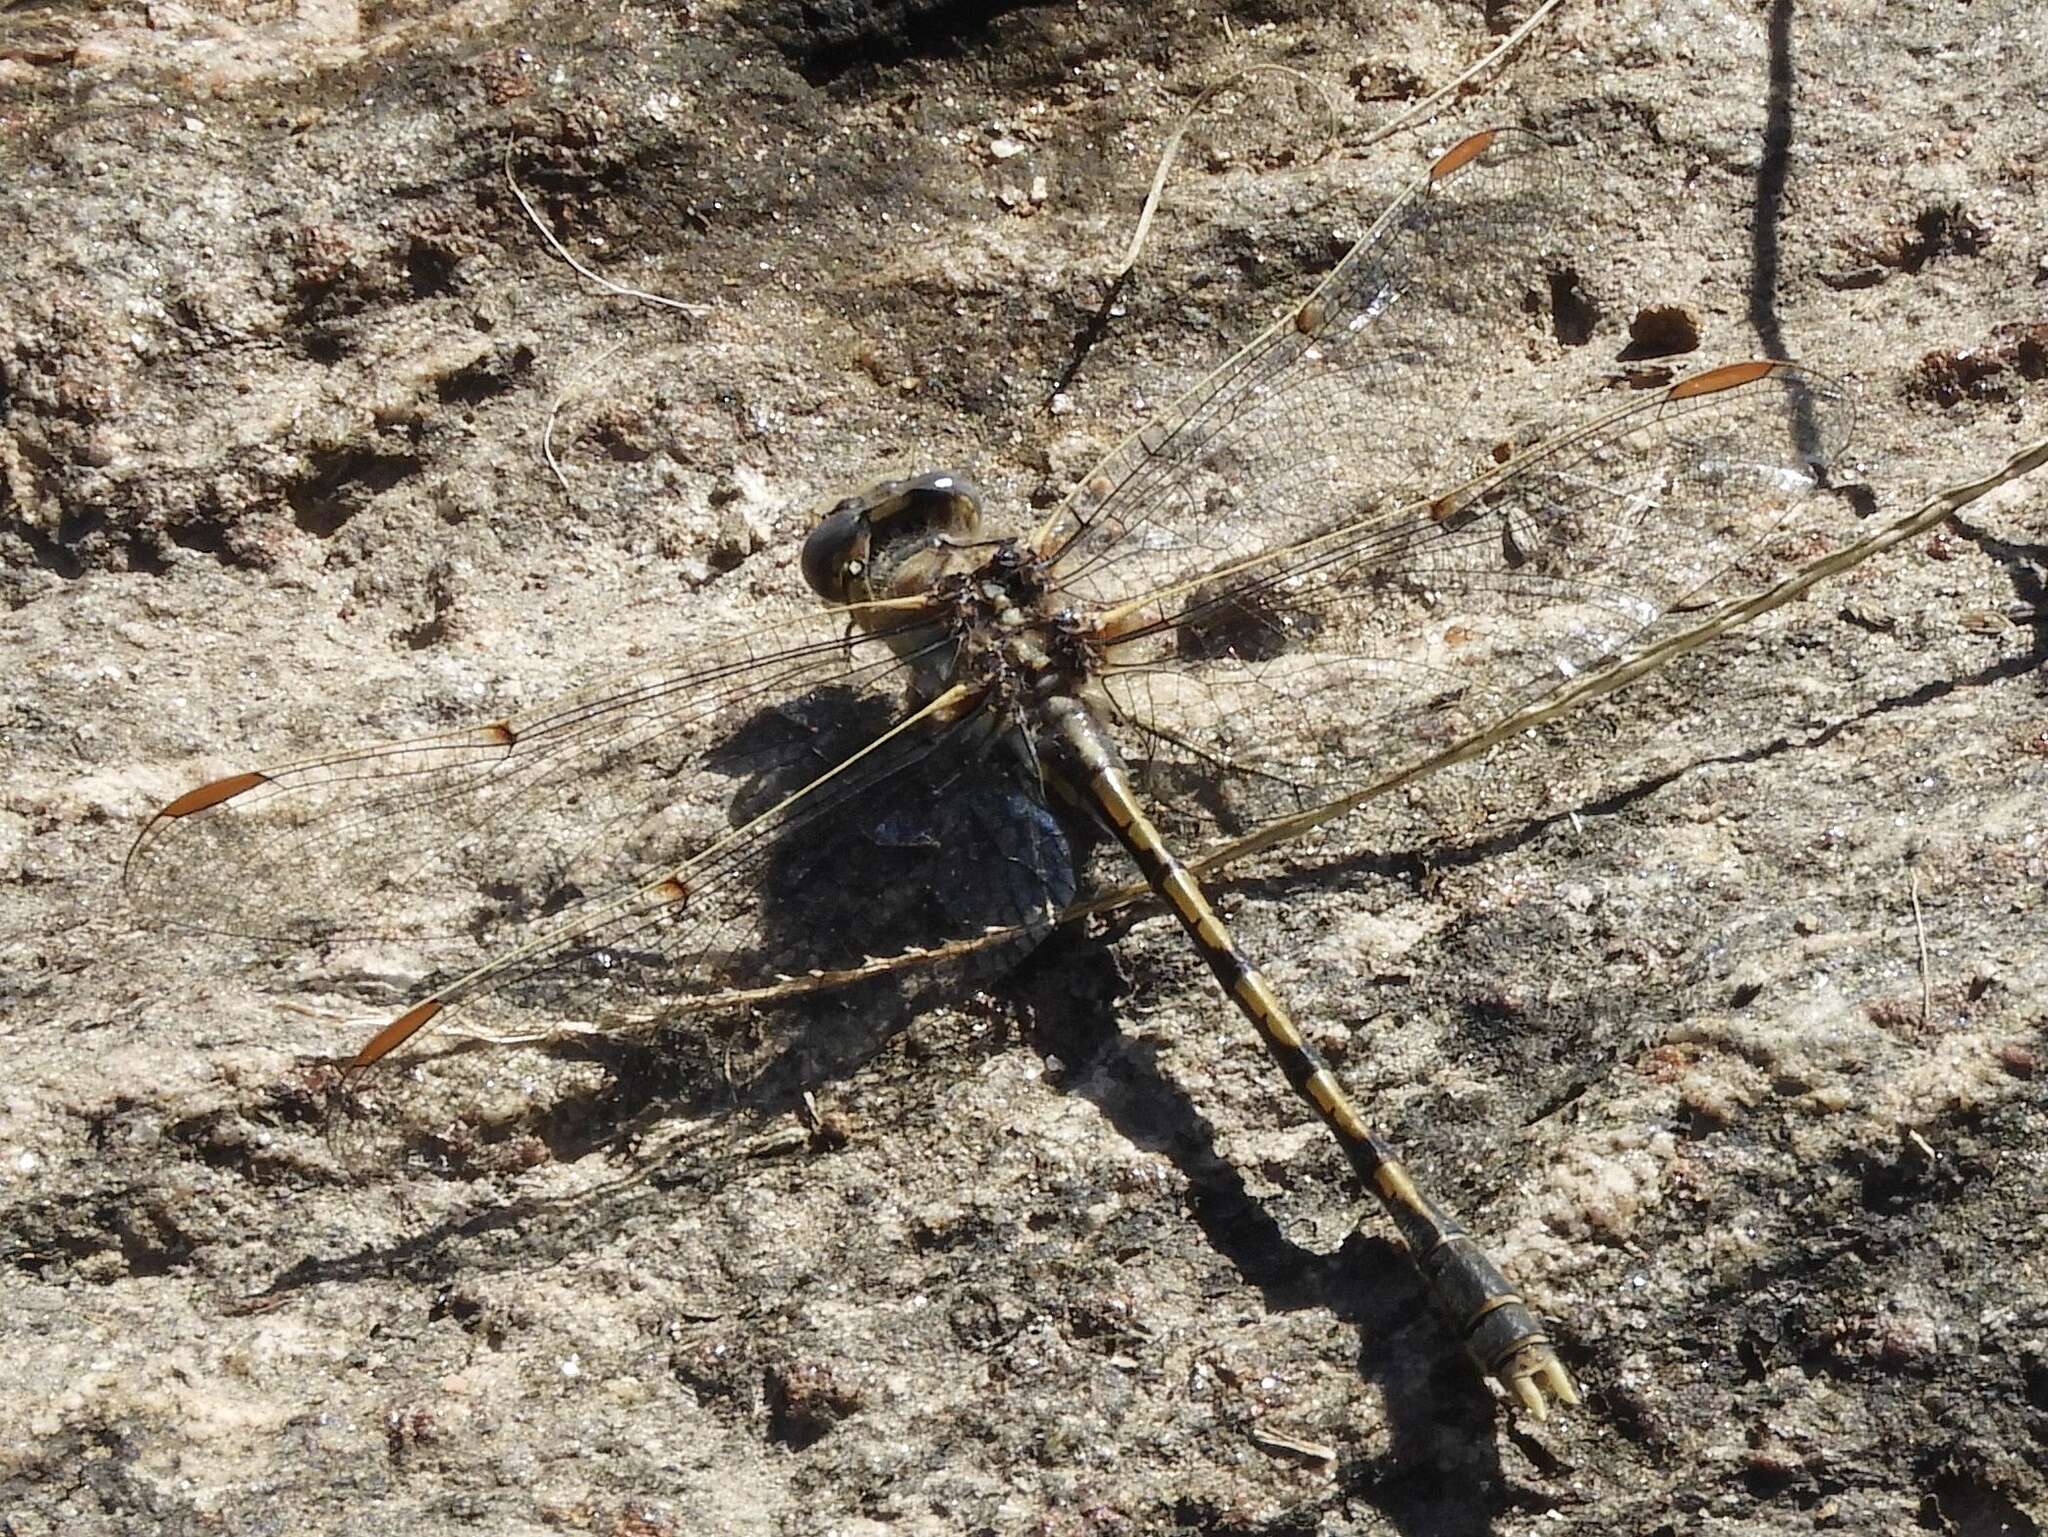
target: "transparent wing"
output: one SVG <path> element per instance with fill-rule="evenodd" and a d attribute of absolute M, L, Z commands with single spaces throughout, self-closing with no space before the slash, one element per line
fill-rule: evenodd
<path fill-rule="evenodd" d="M 172 802 L 147 825 L 127 861 L 126 887 L 142 910 L 167 924 L 300 943 L 357 936 L 438 942 L 436 953 L 484 961 L 435 993 L 432 1013 L 463 996 L 529 986 L 578 994 L 633 985 L 687 1002 L 825 971 L 854 976 L 879 956 L 918 958 L 1001 927 L 1019 944 L 1042 932 L 1074 889 L 1065 843 L 999 721 L 970 698 L 921 709 L 904 697 L 908 667 L 953 644 L 937 626 L 906 623 L 889 633 L 848 636 L 845 613 L 829 613 L 616 677 L 529 713 L 457 733 L 326 755 L 219 779 Z"/>
<path fill-rule="evenodd" d="M 1513 366 L 1533 337 L 1530 302 L 1541 299 L 1570 239 L 1558 156 L 1533 136 L 1499 128 L 1462 141 L 1398 197 L 1311 297 L 1112 452 L 1033 538 L 1059 585 L 1079 598 L 1109 603 L 1304 538 L 1347 512 L 1339 483 L 1362 484 L 1387 501 L 1412 499 L 1456 476 L 1445 471 L 1498 440 L 1498 415 L 1477 404 L 1482 390 L 1498 390 L 1504 403 L 1528 398 Z"/>
<path fill-rule="evenodd" d="M 353 938 L 469 938 L 561 903 L 565 893 L 613 887 L 631 869 L 677 862 L 688 833 L 667 853 L 657 849 L 665 818 L 700 770 L 721 770 L 712 782 L 756 773 L 759 754 L 734 745 L 753 721 L 783 701 L 826 687 L 873 692 L 883 713 L 901 664 L 884 640 L 847 642 L 845 619 L 819 614 L 797 628 L 754 634 L 616 676 L 529 712 L 458 732 L 334 752 L 218 780 L 182 796 L 151 819 L 128 857 L 123 878 L 130 898 L 152 917 L 179 927 L 293 942 Z M 699 808 L 716 825 L 720 808 Z"/>
<path fill-rule="evenodd" d="M 1372 512 L 1309 539 L 1157 592 L 1106 617 L 1107 693 L 1116 711 L 1143 736 L 1157 796 L 1195 839 L 1232 837 L 1397 772 L 1597 667 L 1745 557 L 1819 489 L 1827 463 L 1847 443 L 1850 403 L 1834 383 L 1784 363 L 1750 363 L 1719 368 L 1627 402 L 1597 419 L 1544 441 L 1448 494 Z M 1250 507 L 1298 496 L 1304 477 L 1327 483 L 1325 468 L 1290 467 L 1242 492 Z M 1352 505 L 1364 494 L 1336 481 Z"/>
<path fill-rule="evenodd" d="M 802 728 L 836 765 L 824 773 L 771 771 L 742 796 L 733 830 L 691 850 L 682 862 L 619 889 L 582 898 L 535 926 L 523 943 L 444 983 L 380 1032 L 354 1059 L 358 1066 L 377 1061 L 458 1002 L 500 992 L 557 1009 L 593 1011 L 628 989 L 657 1001 L 661 1015 L 774 1003 L 857 984 L 892 985 L 905 1003 L 1005 969 L 1050 931 L 1075 894 L 1074 862 L 1062 831 L 1038 794 L 1038 777 L 993 709 L 954 719 L 935 703 L 876 736 L 861 700 L 831 694 L 805 701 L 821 713 Z"/>

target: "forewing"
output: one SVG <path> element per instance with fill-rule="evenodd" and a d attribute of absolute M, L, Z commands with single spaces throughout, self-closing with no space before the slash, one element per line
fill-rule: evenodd
<path fill-rule="evenodd" d="M 847 641 L 845 620 L 821 615 L 620 674 L 533 710 L 456 732 L 329 753 L 220 779 L 180 797 L 151 819 L 130 854 L 123 874 L 128 895 L 148 916 L 172 926 L 283 941 L 386 938 L 487 940 L 491 930 L 587 891 L 612 887 L 633 870 L 678 862 L 716 821 L 660 844 L 661 821 L 686 800 L 700 773 L 721 764 L 742 778 L 753 766 L 740 734 L 780 700 L 840 687 L 887 697 L 902 664 L 879 640 Z"/>
<path fill-rule="evenodd" d="M 1341 501 L 1344 485 L 1363 485 L 1390 501 L 1423 494 L 1446 479 L 1445 465 L 1464 464 L 1489 427 L 1473 396 L 1489 382 L 1508 383 L 1534 332 L 1529 305 L 1543 295 L 1554 252 L 1567 241 L 1558 157 L 1534 137 L 1503 128 L 1461 142 L 1399 196 L 1310 298 L 1116 448 L 1033 538 L 1059 586 L 1085 600 L 1111 602 L 1298 540 L 1361 508 Z"/>

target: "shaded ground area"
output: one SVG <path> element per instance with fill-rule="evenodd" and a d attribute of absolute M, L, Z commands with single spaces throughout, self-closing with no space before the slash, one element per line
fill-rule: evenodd
<path fill-rule="evenodd" d="M 787 619 L 801 599 L 793 549 L 820 502 L 891 469 L 959 464 L 1010 507 L 1046 507 L 1147 410 L 1306 290 L 1429 150 L 1502 119 L 1587 147 L 1588 260 L 1550 301 L 1617 370 L 1785 352 L 1845 380 L 1859 405 L 1851 472 L 1888 513 L 2042 432 L 2048 34 L 2032 7 L 1564 7 L 1495 85 L 1411 138 L 1332 152 L 1276 80 L 1270 126 L 1187 154 L 1139 272 L 1109 287 L 1159 145 L 1200 87 L 1253 59 L 1328 81 L 1358 130 L 1450 79 L 1527 14 L 1521 6 L 986 7 L 512 6 L 14 6 L 0 21 L 0 578 L 8 684 L 0 690 L 0 1022 L 11 1058 L 0 1128 L 6 1218 L 0 1508 L 12 1532 L 1881 1532 L 2036 1533 L 2048 1513 L 2046 880 L 2048 505 L 2038 493 L 1953 526 L 1462 778 L 1415 817 L 1354 828 L 1224 883 L 1226 911 L 1398 1142 L 1554 1316 L 1589 1404 L 1538 1428 L 1498 1407 L 1427 1312 L 1413 1275 L 1169 925 L 1157 917 L 1051 940 L 1015 976 L 894 1025 L 825 1007 L 768 1042 L 748 1019 L 656 1040 L 568 1034 L 538 1046 L 448 1045 L 370 1084 L 362 1115 L 338 1116 L 326 1067 L 416 991 L 418 961 L 369 947 L 279 955 L 135 931 L 113 882 L 141 819 L 211 773 L 514 710 L 632 658 Z M 609 277 L 683 302 L 664 310 L 602 294 L 549 253 L 507 186 L 506 163 L 568 249 Z M 564 489 L 536 455 L 555 404 Z"/>

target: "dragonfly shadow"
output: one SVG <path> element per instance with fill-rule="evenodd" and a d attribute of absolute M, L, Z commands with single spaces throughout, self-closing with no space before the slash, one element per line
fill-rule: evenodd
<path fill-rule="evenodd" d="M 759 708 L 699 760 L 706 782 L 722 782 L 724 843 L 715 829 L 686 868 L 704 887 L 686 922 L 574 949 L 518 984 L 519 1001 L 546 1016 L 603 1018 L 631 999 L 641 1019 L 617 1031 L 566 1035 L 545 1048 L 559 1056 L 602 1064 L 605 1082 L 494 1134 L 537 1137 L 562 1161 L 631 1139 L 666 1115 L 695 1119 L 738 1109 L 771 1116 L 799 1105 L 805 1088 L 853 1073 L 920 1012 L 1000 978 L 1049 933 L 1078 888 L 1073 849 L 1026 756 L 973 722 L 863 751 L 889 736 L 898 708 L 878 692 L 831 686 Z M 753 979 L 757 993 L 741 1007 L 719 1007 L 717 978 Z M 708 998 L 677 990 L 709 977 Z M 780 819 L 792 803 L 807 809 L 798 821 Z M 829 988 L 809 985 L 821 973 L 839 980 Z"/>
<path fill-rule="evenodd" d="M 1407 1532 L 1480 1531 L 1507 1500 L 1491 1427 L 1499 1412 L 1432 1314 L 1416 1273 L 1392 1241 L 1354 1233 L 1335 1254 L 1319 1255 L 1295 1243 L 1218 1150 L 1215 1129 L 1142 1043 L 1130 1044 L 1117 1030 L 1117 1001 L 1123 990 L 1109 947 L 1081 936 L 1061 936 L 1014 971 L 997 992 L 1032 1018 L 1035 1047 L 1080 1066 L 1079 1088 L 1133 1144 L 1161 1149 L 1189 1178 L 1191 1213 L 1203 1238 L 1275 1312 L 1320 1309 L 1358 1328 L 1358 1374 L 1380 1387 L 1393 1446 L 1358 1477 L 1361 1495 Z M 438 1223 L 398 1242 L 299 1263 L 239 1304 L 246 1312 L 275 1307 L 307 1287 L 405 1276 L 447 1284 L 481 1272 L 513 1273 L 597 1247 L 642 1221 L 659 1222 L 678 1200 L 707 1199 L 760 1164 L 762 1125 L 800 1111 L 806 1090 L 854 1075 L 906 1022 L 894 1013 L 851 1008 L 842 1000 L 810 1003 L 785 1029 L 781 1048 L 749 1080 L 724 1085 L 724 1104 L 684 1146 L 674 1142 L 627 1174 L 567 1197 L 525 1197 Z M 557 1048 L 563 1055 L 605 1063 L 608 1085 L 549 1113 L 556 1157 L 609 1147 L 620 1152 L 719 1095 L 709 1082 L 678 1072 L 674 1050 L 657 1040 L 575 1040 Z M 1458 1447 L 1459 1480 L 1443 1478 L 1445 1447 Z"/>
<path fill-rule="evenodd" d="M 1366 1470 L 1346 1469 L 1361 1499 L 1381 1510 L 1400 1530 L 1418 1533 L 1482 1533 L 1509 1503 L 1493 1432 L 1501 1411 L 1435 1314 L 1421 1280 L 1398 1243 L 1355 1229 L 1336 1252 L 1322 1255 L 1295 1242 L 1218 1148 L 1215 1126 L 1160 1066 L 1156 1049 L 1119 1032 L 1117 999 L 1125 989 L 1110 949 L 1099 941 L 1062 937 L 1024 963 L 1010 990 L 1032 1017 L 1036 1048 L 1070 1065 L 1072 1083 L 1126 1140 L 1164 1155 L 1187 1180 L 1187 1209 L 1206 1242 L 1275 1314 L 1315 1309 L 1358 1330 L 1357 1375 L 1380 1389 L 1392 1446 Z M 1454 1449 L 1455 1469 L 1443 1465 L 1447 1448 Z"/>
<path fill-rule="evenodd" d="M 917 963 L 816 993 L 802 990 L 737 1011 L 661 1010 L 664 986 L 698 954 L 614 944 L 572 956 L 522 990 L 527 1004 L 575 1003 L 594 980 L 648 1001 L 654 1023 L 624 1033 L 569 1033 L 535 1048 L 562 1061 L 600 1066 L 594 1081 L 486 1127 L 438 1123 L 409 1135 L 403 1154 L 456 1179 L 490 1173 L 519 1144 L 541 1144 L 551 1162 L 574 1162 L 599 1152 L 631 1157 L 637 1144 L 676 1123 L 707 1123 L 743 1163 L 743 1142 L 783 1117 L 808 1115 L 811 1091 L 853 1077 L 924 1011 L 1001 978 L 1051 931 L 1078 889 L 1073 844 L 1025 758 L 987 735 L 954 729 L 914 744 L 824 802 L 830 810 L 791 834 L 741 845 L 754 905 L 731 914 L 706 943 L 734 946 L 747 974 L 800 980 L 815 971 L 843 972 L 878 957 L 910 955 Z M 888 731 L 895 707 L 874 693 L 830 687 L 761 709 L 731 732 L 703 761 L 730 786 L 725 822 L 743 830 Z M 378 1257 L 362 1256 L 282 1276 L 273 1290 L 399 1262 L 427 1263 L 445 1247 L 489 1229 L 483 1220 L 445 1225 Z M 528 1253 L 580 1241 L 584 1218 L 540 1202 L 522 1210 Z M 454 1040 L 415 1056 L 439 1061 L 487 1048 L 483 1042 Z M 1013 933 L 1003 944 L 966 944 L 992 928 Z"/>
<path fill-rule="evenodd" d="M 1074 899 L 1078 877 L 1068 835 L 1042 795 L 1037 769 L 1022 752 L 975 720 L 903 742 L 899 751 L 863 756 L 893 725 L 893 704 L 870 691 L 834 687 L 765 709 L 706 760 L 706 767 L 736 776 L 731 821 L 742 826 L 811 786 L 839 764 L 853 765 L 844 790 L 829 787 L 822 799 L 830 809 L 767 846 L 755 884 L 760 906 L 750 918 L 754 971 L 793 977 L 860 966 L 878 958 L 912 955 L 917 961 L 841 990 L 840 1008 L 908 1014 L 1007 972 L 1052 930 L 1054 916 Z M 1016 939 L 1000 945 L 970 944 L 991 930 L 1016 930 Z"/>

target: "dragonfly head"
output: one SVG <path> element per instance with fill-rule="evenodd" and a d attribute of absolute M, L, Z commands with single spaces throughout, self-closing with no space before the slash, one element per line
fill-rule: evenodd
<path fill-rule="evenodd" d="M 807 584 L 829 603 L 854 604 L 902 594 L 929 584 L 930 577 L 913 558 L 973 537 L 979 523 L 980 498 L 970 484 L 957 475 L 943 472 L 884 482 L 836 504 L 805 539 L 799 562 Z"/>

